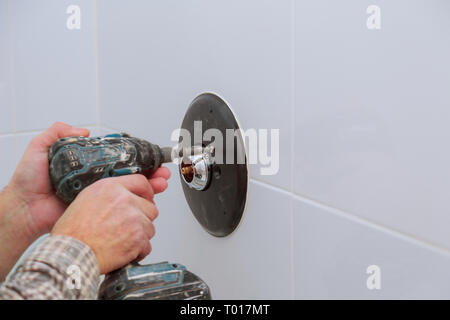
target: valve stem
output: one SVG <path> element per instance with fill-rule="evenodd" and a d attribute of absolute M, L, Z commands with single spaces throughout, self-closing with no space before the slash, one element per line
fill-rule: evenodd
<path fill-rule="evenodd" d="M 187 166 L 189 167 L 183 167 L 181 170 L 182 174 L 185 175 L 193 174 L 193 167 L 191 166 Z"/>
<path fill-rule="evenodd" d="M 190 182 L 193 180 L 194 176 L 194 169 L 192 165 L 188 165 L 181 168 L 181 173 L 185 180 L 185 181 Z"/>

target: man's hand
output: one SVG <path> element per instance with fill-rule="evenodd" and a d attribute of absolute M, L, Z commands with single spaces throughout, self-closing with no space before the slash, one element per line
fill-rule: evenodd
<path fill-rule="evenodd" d="M 79 240 L 88 245 L 95 254 L 102 274 L 108 273 L 125 265 L 135 259 L 141 260 L 151 252 L 151 246 L 149 240 L 155 235 L 155 229 L 152 222 L 158 215 L 158 211 L 153 201 L 154 191 L 150 183 L 142 174 L 130 175 L 99 180 L 82 191 L 67 209 L 64 215 L 58 221 L 52 231 L 51 235 L 65 235 Z"/>
<path fill-rule="evenodd" d="M 57 122 L 44 132 L 32 139 L 23 156 L 9 184 L 0 194 L 0 281 L 2 281 L 17 260 L 29 245 L 40 236 L 50 231 L 63 213 L 67 206 L 54 195 L 49 177 L 48 151 L 50 147 L 57 139 L 70 136 L 89 136 L 89 130 L 81 128 L 76 128 L 64 123 Z M 164 191 L 167 187 L 167 180 L 170 176 L 170 171 L 166 168 L 159 168 L 152 176 L 149 181 L 155 194 Z"/>
<path fill-rule="evenodd" d="M 89 136 L 89 129 L 75 128 L 69 125 L 57 122 L 48 129 L 33 139 L 27 148 L 9 184 L 0 194 L 0 281 L 2 281 L 20 256 L 31 243 L 41 235 L 49 231 L 65 209 L 64 204 L 57 199 L 52 190 L 49 179 L 48 166 L 48 149 L 59 138 L 70 136 Z"/>
<path fill-rule="evenodd" d="M 28 221 L 28 229 L 35 236 L 39 236 L 50 231 L 53 226 L 65 210 L 66 205 L 56 197 L 52 188 L 49 177 L 49 173 L 48 152 L 51 145 L 60 138 L 72 136 L 89 136 L 89 130 L 82 128 L 76 128 L 64 123 L 57 122 L 48 129 L 32 139 L 16 169 L 12 178 L 5 191 L 15 197 L 17 202 L 22 202 L 26 208 Z"/>

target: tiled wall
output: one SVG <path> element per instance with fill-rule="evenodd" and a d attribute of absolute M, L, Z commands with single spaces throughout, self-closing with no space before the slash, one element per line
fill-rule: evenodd
<path fill-rule="evenodd" d="M 0 143 L 2 147 L 2 169 L 0 173 L 0 186 L 6 185 L 18 160 L 21 156 L 27 144 L 32 137 L 56 121 L 62 121 L 93 129 L 97 128 L 99 123 L 96 96 L 96 72 L 94 20 L 94 2 L 87 0 L 74 2 L 83 8 L 83 26 L 80 30 L 72 31 L 66 29 L 67 7 L 75 1 L 60 1 L 0 0 Z"/>
<path fill-rule="evenodd" d="M 224 239 L 213 238 L 201 229 L 189 212 L 175 167 L 170 165 L 173 176 L 168 190 L 156 199 L 161 213 L 156 223 L 157 233 L 152 243 L 153 251 L 146 261 L 166 260 L 183 263 L 210 285 L 214 298 L 450 298 L 450 226 L 448 198 L 450 187 L 450 154 L 446 147 L 450 131 L 447 124 L 450 117 L 450 41 L 449 2 L 445 0 L 370 0 L 249 0 L 129 1 L 109 0 L 87 1 L 0 1 L 0 146 L 13 151 L 2 160 L 0 182 L 4 184 L 30 137 L 57 120 L 90 127 L 96 133 L 125 131 L 161 144 L 169 144 L 171 131 L 179 126 L 189 102 L 200 92 L 216 91 L 230 103 L 243 128 L 280 128 L 280 172 L 273 176 L 261 176 L 257 165 L 252 166 L 247 210 L 242 224 L 234 234 Z M 66 7 L 76 3 L 81 9 L 81 30 L 66 29 Z M 373 3 L 381 8 L 381 30 L 367 30 L 367 7 Z M 369 290 L 366 285 L 369 265 L 378 265 L 381 271 L 381 290 Z"/>

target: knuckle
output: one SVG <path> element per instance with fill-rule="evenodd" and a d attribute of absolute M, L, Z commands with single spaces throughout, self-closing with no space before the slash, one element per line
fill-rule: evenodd
<path fill-rule="evenodd" d="M 144 215 L 152 220 L 154 219 L 154 207 L 153 203 L 147 200 L 145 200 L 143 207 Z"/>
<path fill-rule="evenodd" d="M 148 181 L 145 176 L 141 174 L 138 174 L 136 175 L 140 182 L 143 183 L 147 184 L 148 182 Z"/>
<path fill-rule="evenodd" d="M 135 233 L 139 233 L 141 230 L 141 219 L 140 214 L 137 213 L 133 211 L 132 210 L 128 216 L 128 217 L 130 225 L 133 226 L 134 231 Z"/>
<path fill-rule="evenodd" d="M 110 179 L 101 179 L 97 181 L 90 186 L 91 187 L 94 189 L 100 190 L 101 192 L 110 193 L 115 193 L 119 190 L 118 188 L 114 188 L 114 185 Z"/>
<path fill-rule="evenodd" d="M 59 121 L 57 121 L 53 123 L 51 127 L 52 129 L 65 128 L 69 127 L 71 126 L 67 124 Z"/>
<path fill-rule="evenodd" d="M 104 187 L 107 183 L 106 179 L 101 179 L 97 181 L 90 185 L 88 188 L 95 189 L 99 189 Z"/>
<path fill-rule="evenodd" d="M 153 221 L 158 216 L 159 212 L 159 211 L 155 204 L 149 201 L 148 202 L 146 215 Z"/>
<path fill-rule="evenodd" d="M 119 190 L 115 196 L 117 198 L 117 202 L 120 204 L 124 205 L 128 205 L 131 203 L 132 199 L 132 197 L 130 193 L 125 191 L 126 190 Z"/>
<path fill-rule="evenodd" d="M 147 241 L 148 241 L 147 235 L 146 235 L 145 231 L 141 228 L 140 230 L 136 232 L 136 242 L 141 245 Z"/>
<path fill-rule="evenodd" d="M 34 146 L 38 144 L 41 138 L 41 137 L 42 136 L 38 135 L 34 137 L 30 140 L 30 141 L 29 145 L 32 146 Z"/>
<path fill-rule="evenodd" d="M 152 249 L 151 245 L 149 244 L 151 243 L 148 243 L 145 250 L 145 254 L 146 256 L 150 254 Z"/>
<path fill-rule="evenodd" d="M 150 239 L 146 233 L 144 233 L 142 240 L 142 242 L 146 244 L 147 243 L 148 243 L 151 238 Z"/>
<path fill-rule="evenodd" d="M 101 179 L 95 182 L 98 185 L 102 186 L 111 185 L 112 183 L 111 184 L 111 179 Z"/>
<path fill-rule="evenodd" d="M 131 251 L 132 253 L 133 259 L 139 256 L 140 252 L 141 251 L 139 246 L 135 245 L 133 245 L 133 247 Z"/>
<path fill-rule="evenodd" d="M 141 174 L 137 174 L 136 176 L 138 176 L 137 181 L 141 186 L 146 188 L 147 192 L 149 193 L 152 198 L 154 193 L 151 185 L 149 181 L 145 176 Z"/>
<path fill-rule="evenodd" d="M 138 248 L 140 247 L 143 241 L 143 234 L 142 230 L 140 230 L 136 228 L 134 232 L 133 231 L 133 236 L 132 240 L 133 246 L 134 246 Z"/>
<path fill-rule="evenodd" d="M 148 242 L 148 250 L 147 255 L 150 254 L 152 250 L 152 246 L 150 242 Z"/>
<path fill-rule="evenodd" d="M 141 249 L 142 247 L 142 252 L 146 254 L 148 254 L 149 244 L 149 240 L 145 240 L 142 244 Z"/>
<path fill-rule="evenodd" d="M 159 211 L 157 207 L 155 206 L 157 205 L 152 204 L 151 209 L 152 207 L 151 215 L 153 218 L 153 220 L 157 218 L 159 215 Z"/>
<path fill-rule="evenodd" d="M 140 237 L 141 228 L 139 222 L 139 217 L 132 211 L 126 210 L 120 213 L 120 220 L 119 222 L 123 231 L 127 234 L 127 239 L 134 242 L 135 241 Z"/>
<path fill-rule="evenodd" d="M 150 234 L 150 239 L 154 237 L 156 233 L 156 229 L 154 225 L 155 224 L 151 224 L 150 231 L 151 229 Z"/>
<path fill-rule="evenodd" d="M 133 175 L 133 177 L 136 181 L 137 183 L 145 186 L 149 185 L 149 182 L 144 175 L 140 174 L 137 174 Z"/>

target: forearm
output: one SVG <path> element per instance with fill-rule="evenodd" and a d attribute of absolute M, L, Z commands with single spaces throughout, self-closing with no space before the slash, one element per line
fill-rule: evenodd
<path fill-rule="evenodd" d="M 30 229 L 29 217 L 27 214 L 27 204 L 19 199 L 6 187 L 0 194 L 0 278 L 0 282 L 4 280 L 6 276 L 22 254 L 31 243 L 38 238 L 39 235 L 34 233 L 34 231 Z"/>
<path fill-rule="evenodd" d="M 52 236 L 45 239 L 35 247 L 18 267 L 17 269 L 0 288 L 0 299 L 95 299 L 97 295 L 97 290 L 99 279 L 99 270 L 95 256 L 91 249 L 83 243 L 75 239 L 65 236 Z"/>

